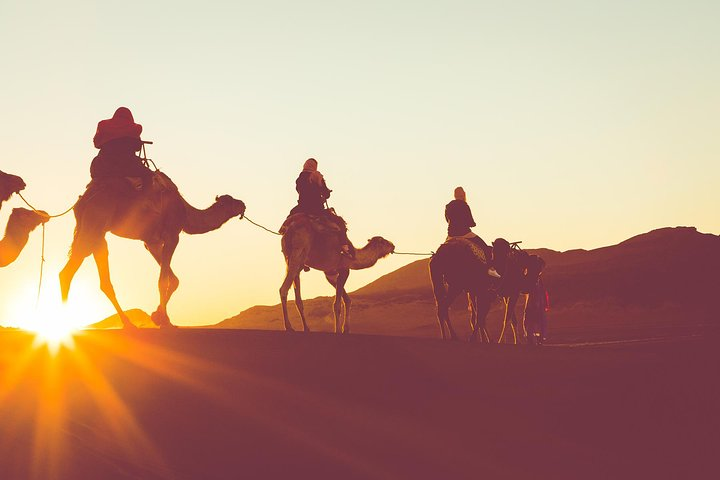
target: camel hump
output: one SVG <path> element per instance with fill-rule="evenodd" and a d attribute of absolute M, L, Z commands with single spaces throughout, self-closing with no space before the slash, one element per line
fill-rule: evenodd
<path fill-rule="evenodd" d="M 169 191 L 178 192 L 178 188 L 170 178 L 165 174 L 158 170 L 153 172 L 152 179 L 152 191 Z"/>
<path fill-rule="evenodd" d="M 487 264 L 488 260 L 484 251 L 479 245 L 467 238 L 454 237 L 447 240 L 441 246 L 441 248 L 445 246 L 449 248 L 461 248 L 471 254 L 476 259 L 483 263 Z"/>
<path fill-rule="evenodd" d="M 319 234 L 339 233 L 343 233 L 347 231 L 346 223 L 343 218 L 333 213 L 328 212 L 320 215 L 301 213 L 297 213 L 289 215 L 280 228 L 279 233 L 283 234 L 288 230 L 302 227 L 311 229 Z"/>

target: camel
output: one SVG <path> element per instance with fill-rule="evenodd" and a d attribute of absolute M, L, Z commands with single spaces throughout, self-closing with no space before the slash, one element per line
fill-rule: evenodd
<path fill-rule="evenodd" d="M 120 306 L 110 279 L 106 233 L 110 232 L 120 237 L 143 241 L 146 248 L 160 266 L 159 284 L 160 304 L 150 318 L 160 327 L 173 327 L 167 313 L 167 304 L 180 283 L 170 266 L 173 254 L 178 244 L 180 231 L 190 234 L 200 234 L 215 230 L 234 217 L 243 217 L 245 210 L 244 203 L 227 195 L 217 196 L 213 205 L 204 210 L 199 210 L 187 203 L 171 180 L 163 173 L 155 172 L 152 186 L 146 191 L 136 191 L 125 178 L 118 177 L 92 180 L 74 208 L 76 226 L 68 261 L 59 275 L 63 302 L 67 300 L 72 279 L 86 257 L 92 254 L 96 263 L 100 280 L 100 287 L 115 308 L 125 328 L 135 328 Z"/>
<path fill-rule="evenodd" d="M 504 305 L 504 311 L 503 324 L 498 343 L 502 343 L 505 339 L 508 323 L 510 327 L 509 331 L 512 335 L 511 344 L 518 344 L 518 320 L 516 314 L 516 308 L 519 297 L 526 284 L 526 273 L 530 259 L 529 255 L 518 248 L 516 244 L 510 244 L 505 239 L 499 238 L 493 242 L 493 250 L 494 266 L 502 278 L 497 289 L 497 294 L 502 298 Z M 527 336 L 523 322 L 523 337 Z"/>
<path fill-rule="evenodd" d="M 485 325 L 485 320 L 494 296 L 491 290 L 491 278 L 488 274 L 488 269 L 485 254 L 478 246 L 469 240 L 461 238 L 451 238 L 439 247 L 430 260 L 429 265 L 430 274 L 437 310 L 437 316 L 442 339 L 457 340 L 457 336 L 450 321 L 449 310 L 450 306 L 460 293 L 467 293 L 471 311 L 470 324 L 472 332 L 470 340 L 474 342 L 479 336 L 481 343 L 490 341 Z"/>
<path fill-rule="evenodd" d="M 29 234 L 39 225 L 46 222 L 49 218 L 46 212 L 29 210 L 24 208 L 14 208 L 8 220 L 4 237 L 0 241 L 0 267 L 5 267 L 14 262 L 17 258 L 25 246 L 29 238 Z"/>
<path fill-rule="evenodd" d="M 11 197 L 14 193 L 18 193 L 25 188 L 26 184 L 21 177 L 10 174 L 0 171 L 0 206 Z"/>
<path fill-rule="evenodd" d="M 334 287 L 336 292 L 333 307 L 335 323 L 335 333 L 349 333 L 349 319 L 351 299 L 344 288 L 350 271 L 372 267 L 380 259 L 394 252 L 394 246 L 390 241 L 378 236 L 369 239 L 366 246 L 357 250 L 353 259 L 341 253 L 341 237 L 339 227 L 333 226 L 323 227 L 322 222 L 303 213 L 298 213 L 289 217 L 281 229 L 282 236 L 281 245 L 287 268 L 285 278 L 279 290 L 285 327 L 286 331 L 294 331 L 288 317 L 287 299 L 290 286 L 294 284 L 295 302 L 302 321 L 304 332 L 310 332 L 306 321 L 300 287 L 300 272 L 307 267 L 323 271 L 329 283 Z"/>

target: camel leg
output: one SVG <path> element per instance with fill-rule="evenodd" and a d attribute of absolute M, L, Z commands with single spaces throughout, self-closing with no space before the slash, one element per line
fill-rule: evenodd
<path fill-rule="evenodd" d="M 444 322 L 448 330 L 449 335 L 451 340 L 457 340 L 457 336 L 452 326 L 449 314 L 449 309 L 453 302 L 462 291 L 462 290 L 452 286 L 453 285 L 449 285 L 447 295 L 445 298 L 445 303 L 443 311 L 445 315 Z"/>
<path fill-rule="evenodd" d="M 172 270 L 171 265 L 171 260 L 179 241 L 179 237 L 174 237 L 165 240 L 163 243 L 151 244 L 145 244 L 146 248 L 160 266 L 160 273 L 158 281 L 158 286 L 160 301 L 158 308 L 152 313 L 151 318 L 155 324 L 161 327 L 174 327 L 170 321 L 167 312 L 167 305 L 172 295 L 177 289 L 179 285 L 179 280 Z"/>
<path fill-rule="evenodd" d="M 294 282 L 295 278 L 299 276 L 300 272 L 303 268 L 304 262 L 297 262 L 290 259 L 286 259 L 287 265 L 287 269 L 285 278 L 279 290 L 280 296 L 285 329 L 289 332 L 295 331 L 289 321 L 289 317 L 287 309 L 287 298 L 290 287 Z"/>
<path fill-rule="evenodd" d="M 504 338 L 507 325 L 508 315 L 508 305 L 509 301 L 508 297 L 502 297 L 502 300 L 505 307 L 504 312 L 503 322 L 501 332 L 498 341 L 498 343 L 502 343 Z"/>
<path fill-rule="evenodd" d="M 59 274 L 62 301 L 66 303 L 69 293 L 71 283 L 76 273 L 86 258 L 90 255 L 103 244 L 107 247 L 104 238 L 104 223 L 84 221 L 81 224 L 80 219 L 76 219 L 77 224 L 71 247 L 68 261 Z M 91 225 L 88 229 L 87 225 Z"/>
<path fill-rule="evenodd" d="M 511 328 L 513 340 L 512 343 L 513 345 L 517 345 L 518 341 L 517 336 L 517 324 L 516 307 L 519 294 L 514 294 L 509 297 L 508 306 L 509 316 L 511 323 Z"/>
<path fill-rule="evenodd" d="M 82 256 L 78 254 L 71 253 L 67 263 L 61 271 L 59 277 L 62 301 L 65 302 L 67 301 L 72 280 L 77 271 L 85 260 L 86 256 Z"/>
<path fill-rule="evenodd" d="M 493 298 L 490 294 L 487 293 L 476 296 L 476 326 L 477 330 L 480 334 L 480 341 L 483 342 L 490 343 L 489 335 L 486 329 L 486 320 Z"/>
<path fill-rule="evenodd" d="M 343 270 L 338 272 L 338 276 L 336 280 L 336 296 L 333 305 L 333 309 L 335 321 L 335 333 L 343 333 L 343 324 L 342 309 L 344 286 L 349 275 L 349 270 Z"/>
<path fill-rule="evenodd" d="M 294 286 L 294 290 L 296 307 L 300 315 L 302 321 L 303 327 L 303 331 L 307 333 L 310 332 L 304 313 L 304 306 L 301 295 L 300 282 L 300 274 L 298 273 L 295 277 L 293 284 Z"/>
<path fill-rule="evenodd" d="M 474 342 L 476 339 L 478 331 L 477 300 L 477 296 L 469 291 L 468 294 L 468 300 L 470 311 L 470 322 L 471 334 L 469 338 L 469 342 Z"/>
<path fill-rule="evenodd" d="M 110 277 L 108 254 L 108 249 L 106 240 L 102 239 L 93 254 L 97 268 L 100 281 L 100 288 L 112 303 L 123 324 L 124 328 L 132 329 L 136 328 L 129 319 L 119 304 Z"/>
<path fill-rule="evenodd" d="M 343 295 L 344 327 L 342 333 L 350 333 L 349 322 L 349 318 L 351 305 L 352 301 L 351 298 L 343 287 L 342 297 Z"/>

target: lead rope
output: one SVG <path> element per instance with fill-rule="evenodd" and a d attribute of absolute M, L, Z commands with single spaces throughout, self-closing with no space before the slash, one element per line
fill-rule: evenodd
<path fill-rule="evenodd" d="M 242 220 L 243 218 L 247 220 L 252 224 L 266 231 L 275 235 L 281 236 L 281 234 L 266 227 L 253 221 L 245 215 L 240 219 Z"/>
<path fill-rule="evenodd" d="M 45 259 L 44 255 L 45 251 L 45 227 L 47 220 L 41 223 L 42 229 L 41 258 L 40 263 L 40 269 L 38 286 L 36 300 L 36 310 L 39 305 L 42 285 Z M 48 219 L 61 217 L 73 210 L 79 200 L 77 201 L 70 207 L 62 213 L 54 215 L 48 215 L 43 213 L 28 202 L 20 192 L 17 192 L 18 195 L 28 207 L 38 214 L 47 215 Z"/>
<path fill-rule="evenodd" d="M 242 217 L 252 224 L 272 234 L 280 236 L 283 235 L 255 222 L 245 215 L 246 216 Z M 393 254 L 402 255 L 425 256 L 431 256 L 436 253 L 431 251 L 430 253 L 403 252 L 392 252 Z"/>
<path fill-rule="evenodd" d="M 41 253 L 40 268 L 38 288 L 37 292 L 35 309 L 39 306 L 43 276 L 43 269 L 45 261 L 44 253 L 45 251 L 45 223 L 42 223 L 42 234 Z"/>

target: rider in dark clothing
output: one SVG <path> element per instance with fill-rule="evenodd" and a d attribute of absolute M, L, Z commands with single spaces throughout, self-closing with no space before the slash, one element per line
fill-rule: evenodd
<path fill-rule="evenodd" d="M 297 213 L 305 213 L 319 215 L 325 214 L 325 204 L 331 193 L 326 184 L 322 175 L 317 169 L 317 161 L 311 157 L 305 163 L 302 171 L 296 181 L 296 189 L 299 195 L 298 204 L 291 210 L 290 215 Z"/>
<path fill-rule="evenodd" d="M 90 168 L 91 178 L 124 177 L 138 177 L 142 179 L 143 188 L 151 183 L 152 172 L 135 153 L 140 151 L 142 144 L 140 137 L 142 126 L 135 123 L 131 111 L 125 107 L 119 107 L 111 119 L 99 121 L 93 141 L 94 146 L 100 150 L 99 154 L 93 160 Z"/>
<path fill-rule="evenodd" d="M 490 266 L 492 257 L 492 250 L 479 236 L 472 232 L 471 228 L 476 226 L 469 206 L 466 199 L 466 193 L 462 187 L 457 187 L 454 192 L 454 200 L 447 204 L 445 210 L 445 217 L 448 224 L 448 239 L 455 237 L 460 237 L 470 240 L 481 248 L 485 255 L 486 261 Z"/>
<path fill-rule="evenodd" d="M 296 189 L 299 195 L 298 203 L 290 212 L 289 216 L 298 213 L 303 213 L 325 217 L 337 225 L 342 235 L 341 241 L 342 245 L 342 252 L 350 257 L 354 257 L 355 253 L 355 248 L 347 237 L 346 227 L 343 220 L 334 213 L 334 210 L 326 208 L 326 202 L 330 195 L 331 191 L 327 186 L 322 175 L 317 169 L 318 163 L 314 158 L 310 158 L 304 163 L 302 171 L 296 181 Z"/>
<path fill-rule="evenodd" d="M 463 236 L 472 233 L 470 228 L 476 226 L 469 206 L 465 200 L 458 199 L 456 194 L 456 198 L 446 205 L 445 212 L 445 217 L 448 224 L 448 236 L 451 237 Z"/>

